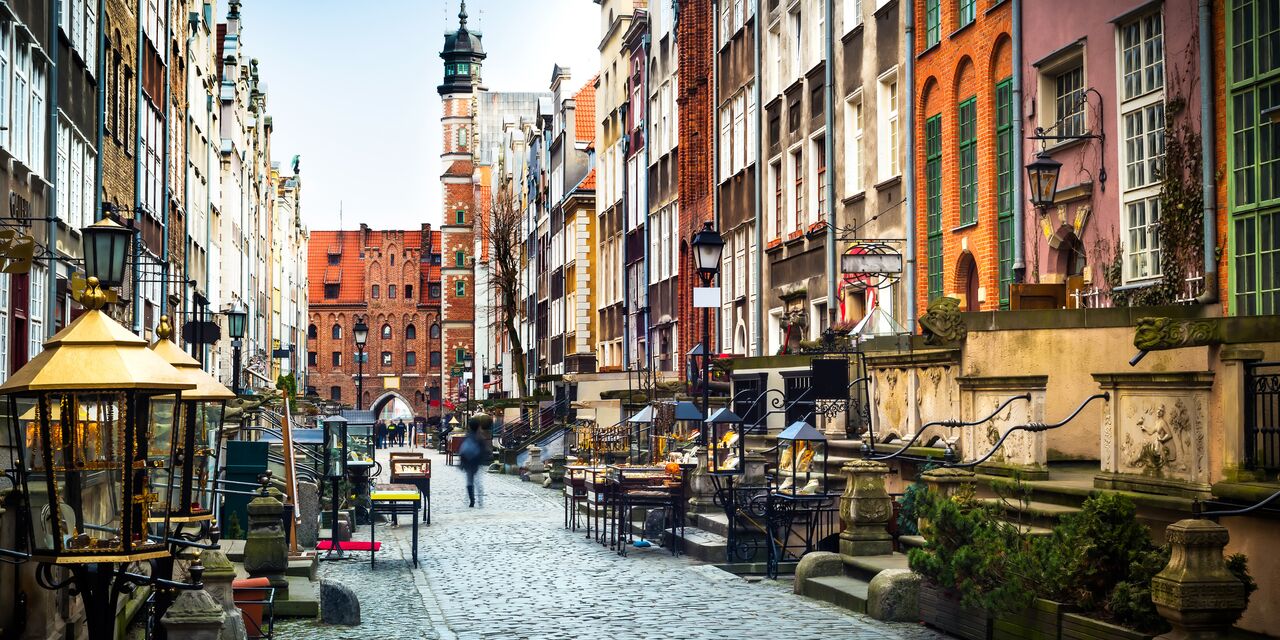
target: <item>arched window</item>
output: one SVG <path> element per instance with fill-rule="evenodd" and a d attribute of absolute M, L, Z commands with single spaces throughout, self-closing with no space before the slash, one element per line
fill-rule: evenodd
<path fill-rule="evenodd" d="M 381 331 L 381 336 L 383 340 L 388 340 L 392 338 L 392 332 L 391 328 L 389 324 L 384 324 Z"/>
<path fill-rule="evenodd" d="M 430 328 L 430 338 L 435 339 L 439 338 L 441 333 L 441 329 L 439 323 L 433 323 Z"/>
<path fill-rule="evenodd" d="M 405 340 L 412 340 L 416 339 L 416 326 L 413 324 L 407 324 L 405 331 Z"/>
<path fill-rule="evenodd" d="M 395 254 L 393 253 L 391 254 L 390 255 L 390 266 L 395 266 Z"/>
<path fill-rule="evenodd" d="M 332 327 L 331 334 L 332 339 L 342 339 L 342 330 L 341 325 L 335 323 Z"/>
<path fill-rule="evenodd" d="M 315 324 L 310 324 L 308 328 L 307 335 L 308 339 L 312 340 L 317 338 L 317 328 Z"/>

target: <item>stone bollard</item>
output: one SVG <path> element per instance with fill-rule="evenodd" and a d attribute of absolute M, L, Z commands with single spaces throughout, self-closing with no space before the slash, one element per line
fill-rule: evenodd
<path fill-rule="evenodd" d="M 223 606 L 211 595 L 203 589 L 196 590 L 182 590 L 161 619 L 169 640 L 221 640 L 226 615 Z"/>
<path fill-rule="evenodd" d="M 297 485 L 298 496 L 296 502 L 296 507 L 299 511 L 299 522 L 296 528 L 296 533 L 298 540 L 298 547 L 307 549 L 314 548 L 318 540 L 320 504 L 318 487 L 315 483 L 300 481 Z"/>
<path fill-rule="evenodd" d="M 234 565 L 219 548 L 201 551 L 200 564 L 204 567 L 203 580 L 206 591 L 220 603 L 226 616 L 220 636 L 220 640 L 245 640 L 247 634 L 242 615 L 234 600 L 234 593 L 232 585 L 236 575 Z"/>
<path fill-rule="evenodd" d="M 698 466 L 689 474 L 688 500 L 689 512 L 697 514 L 711 513 L 719 509 L 714 500 L 715 488 L 713 479 L 707 472 L 707 450 L 703 447 L 697 447 L 696 456 Z"/>
<path fill-rule="evenodd" d="M 545 471 L 546 467 L 541 457 L 542 448 L 532 445 L 527 448 L 528 454 L 528 462 L 526 466 L 529 473 L 528 481 L 541 486 L 546 478 Z"/>
<path fill-rule="evenodd" d="M 1227 637 L 1236 621 L 1247 607 L 1248 599 L 1244 584 L 1227 569 L 1223 557 L 1223 551 L 1229 540 L 1228 529 L 1214 522 L 1202 519 L 1185 519 L 1169 525 L 1166 530 L 1166 542 L 1172 547 L 1168 565 L 1152 579 L 1152 600 L 1160 614 L 1173 625 L 1173 630 L 1159 638 L 1170 640 L 1204 640 Z"/>
<path fill-rule="evenodd" d="M 351 589 L 341 582 L 322 578 L 320 582 L 320 597 L 321 621 L 326 624 L 350 626 L 355 626 L 361 624 L 361 609 L 359 599 Z"/>
<path fill-rule="evenodd" d="M 935 468 L 922 473 L 920 478 L 934 496 L 938 498 L 952 499 L 959 495 L 970 492 L 976 488 L 976 474 L 968 469 L 952 468 Z M 923 534 L 928 519 L 917 516 L 917 522 L 918 530 Z"/>
<path fill-rule="evenodd" d="M 844 464 L 841 470 L 846 478 L 845 490 L 840 499 L 840 515 L 844 528 L 840 535 L 839 549 L 842 556 L 860 556 L 887 555 L 892 553 L 892 539 L 886 528 L 893 512 L 891 499 L 885 489 L 885 477 L 890 470 L 883 463 L 866 460 L 855 460 Z"/>
<path fill-rule="evenodd" d="M 277 600 L 287 599 L 288 583 L 285 576 L 288 566 L 288 547 L 283 529 L 282 516 L 284 505 L 275 497 L 268 495 L 261 495 L 250 502 L 247 507 L 249 523 L 249 528 L 244 548 L 244 568 L 250 577 L 267 577 L 276 591 Z"/>

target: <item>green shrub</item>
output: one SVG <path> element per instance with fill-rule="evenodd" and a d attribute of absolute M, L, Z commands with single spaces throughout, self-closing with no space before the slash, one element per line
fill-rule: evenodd
<path fill-rule="evenodd" d="M 1105 612 L 1115 622 L 1142 632 L 1153 634 L 1164 632 L 1169 628 L 1168 624 L 1159 614 L 1152 601 L 1151 590 L 1152 578 L 1166 566 L 1169 558 L 1168 548 L 1157 548 L 1153 548 L 1137 553 L 1133 561 L 1129 564 L 1122 580 L 1116 583 L 1107 598 Z"/>
<path fill-rule="evenodd" d="M 901 504 L 897 520 L 897 530 L 899 535 L 919 535 L 918 519 L 921 507 L 921 502 L 928 491 L 928 486 L 918 481 L 907 486 L 903 494 L 897 501 Z"/>
<path fill-rule="evenodd" d="M 1154 549 L 1147 527 L 1136 520 L 1136 507 L 1131 500 L 1117 493 L 1103 493 L 1091 497 L 1083 503 L 1080 512 L 1064 517 L 1052 536 L 1037 541 L 1037 551 L 1044 574 L 1041 583 L 1042 597 L 1074 604 L 1086 611 L 1096 611 L 1102 609 L 1116 585 L 1125 580 L 1128 573 L 1126 569 L 1143 560 L 1143 555 Z"/>

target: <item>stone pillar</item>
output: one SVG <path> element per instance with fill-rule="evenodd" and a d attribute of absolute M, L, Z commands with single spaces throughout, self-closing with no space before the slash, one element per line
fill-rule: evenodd
<path fill-rule="evenodd" d="M 967 469 L 955 468 L 935 468 L 921 474 L 920 479 L 929 489 L 932 494 L 939 499 L 952 499 L 964 493 L 972 493 L 976 488 L 975 473 Z M 923 532 L 928 522 L 925 517 L 917 516 L 917 524 L 919 531 Z"/>
<path fill-rule="evenodd" d="M 226 616 L 223 606 L 203 588 L 196 590 L 182 590 L 161 619 L 170 640 L 220 640 Z"/>
<path fill-rule="evenodd" d="M 1219 384 L 1223 401 L 1219 404 L 1220 430 L 1222 437 L 1221 465 L 1223 477 L 1227 482 L 1254 482 L 1263 480 L 1261 472 L 1244 468 L 1244 423 L 1245 365 L 1263 359 L 1265 354 L 1262 350 L 1246 349 L 1225 345 L 1220 352 L 1221 365 L 1218 370 Z"/>
<path fill-rule="evenodd" d="M 288 585 L 285 575 L 288 565 L 288 547 L 283 529 L 282 515 L 285 507 L 277 498 L 269 495 L 262 495 L 252 500 L 247 506 L 249 525 L 244 551 L 244 568 L 250 577 L 266 577 L 276 589 L 277 599 L 287 599 Z"/>
<path fill-rule="evenodd" d="M 528 456 L 528 460 L 526 467 L 529 473 L 528 480 L 540 486 L 544 481 L 546 477 L 545 472 L 546 467 L 541 456 L 542 452 L 541 448 L 535 445 L 530 445 L 527 450 Z"/>
<path fill-rule="evenodd" d="M 1171 623 L 1173 630 L 1159 638 L 1171 640 L 1205 640 L 1228 637 L 1234 623 L 1244 613 L 1248 599 L 1244 584 L 1227 569 L 1223 557 L 1223 551 L 1229 540 L 1228 529 L 1214 522 L 1201 519 L 1185 519 L 1168 526 L 1166 530 L 1166 542 L 1171 546 L 1171 556 L 1168 565 L 1152 579 L 1152 599 L 1162 617 Z"/>
<path fill-rule="evenodd" d="M 840 535 L 839 549 L 842 556 L 861 556 L 886 555 L 892 553 L 892 539 L 886 528 L 893 512 L 891 500 L 885 488 L 885 479 L 890 469 L 883 463 L 866 460 L 854 460 L 843 465 L 841 472 L 845 475 L 846 483 L 844 492 L 840 498 L 840 515 L 844 528 Z"/>
<path fill-rule="evenodd" d="M 1041 375 L 1025 376 L 967 376 L 956 378 L 960 388 L 961 408 L 960 417 L 966 421 L 975 421 L 988 416 L 1014 396 L 1028 394 L 1031 400 L 1015 399 L 987 423 L 959 430 L 960 447 L 963 460 L 972 461 L 992 451 L 999 439 L 1014 426 L 1034 422 L 1043 422 L 1045 413 L 1045 391 L 1049 376 Z M 979 467 L 986 473 L 1001 475 L 1012 475 L 1017 472 L 1025 480 L 1042 480 L 1048 478 L 1047 461 L 1047 433 L 1019 431 L 1009 436 L 991 458 Z"/>
<path fill-rule="evenodd" d="M 712 477 L 707 473 L 707 450 L 703 447 L 696 447 L 696 454 L 698 465 L 690 474 L 688 492 L 690 496 L 688 502 L 690 513 L 700 514 L 713 512 L 720 508 L 714 503 L 715 487 Z"/>
<path fill-rule="evenodd" d="M 743 472 L 741 480 L 741 486 L 748 487 L 757 487 L 765 485 L 765 478 L 767 461 L 765 456 L 757 451 L 752 451 L 748 450 L 742 463 L 742 468 Z"/>
<path fill-rule="evenodd" d="M 314 483 L 302 481 L 297 483 L 298 496 L 295 501 L 296 507 L 299 511 L 299 522 L 295 531 L 300 549 L 311 549 L 315 547 L 318 539 L 320 506 L 318 486 Z"/>
<path fill-rule="evenodd" d="M 204 567 L 203 580 L 206 591 L 220 603 L 226 616 L 220 636 L 220 640 L 245 640 L 247 634 L 242 615 L 234 601 L 234 593 L 232 585 L 236 575 L 234 565 L 219 548 L 201 551 L 200 564 Z"/>

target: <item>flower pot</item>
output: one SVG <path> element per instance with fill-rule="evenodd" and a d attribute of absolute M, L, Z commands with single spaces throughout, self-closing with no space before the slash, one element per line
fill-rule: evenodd
<path fill-rule="evenodd" d="M 920 586 L 919 603 L 922 621 L 929 625 L 966 640 L 990 640 L 992 621 L 986 612 L 962 606 L 958 598 L 935 585 L 924 583 Z"/>
<path fill-rule="evenodd" d="M 992 640 L 1058 640 L 1061 618 L 1064 613 L 1072 610 L 1072 606 L 1036 598 L 1028 608 L 1018 612 L 998 616 L 992 623 Z"/>
<path fill-rule="evenodd" d="M 1062 615 L 1061 626 L 1061 640 L 1148 640 L 1153 637 L 1121 626 L 1091 618 L 1078 613 L 1066 613 Z"/>

